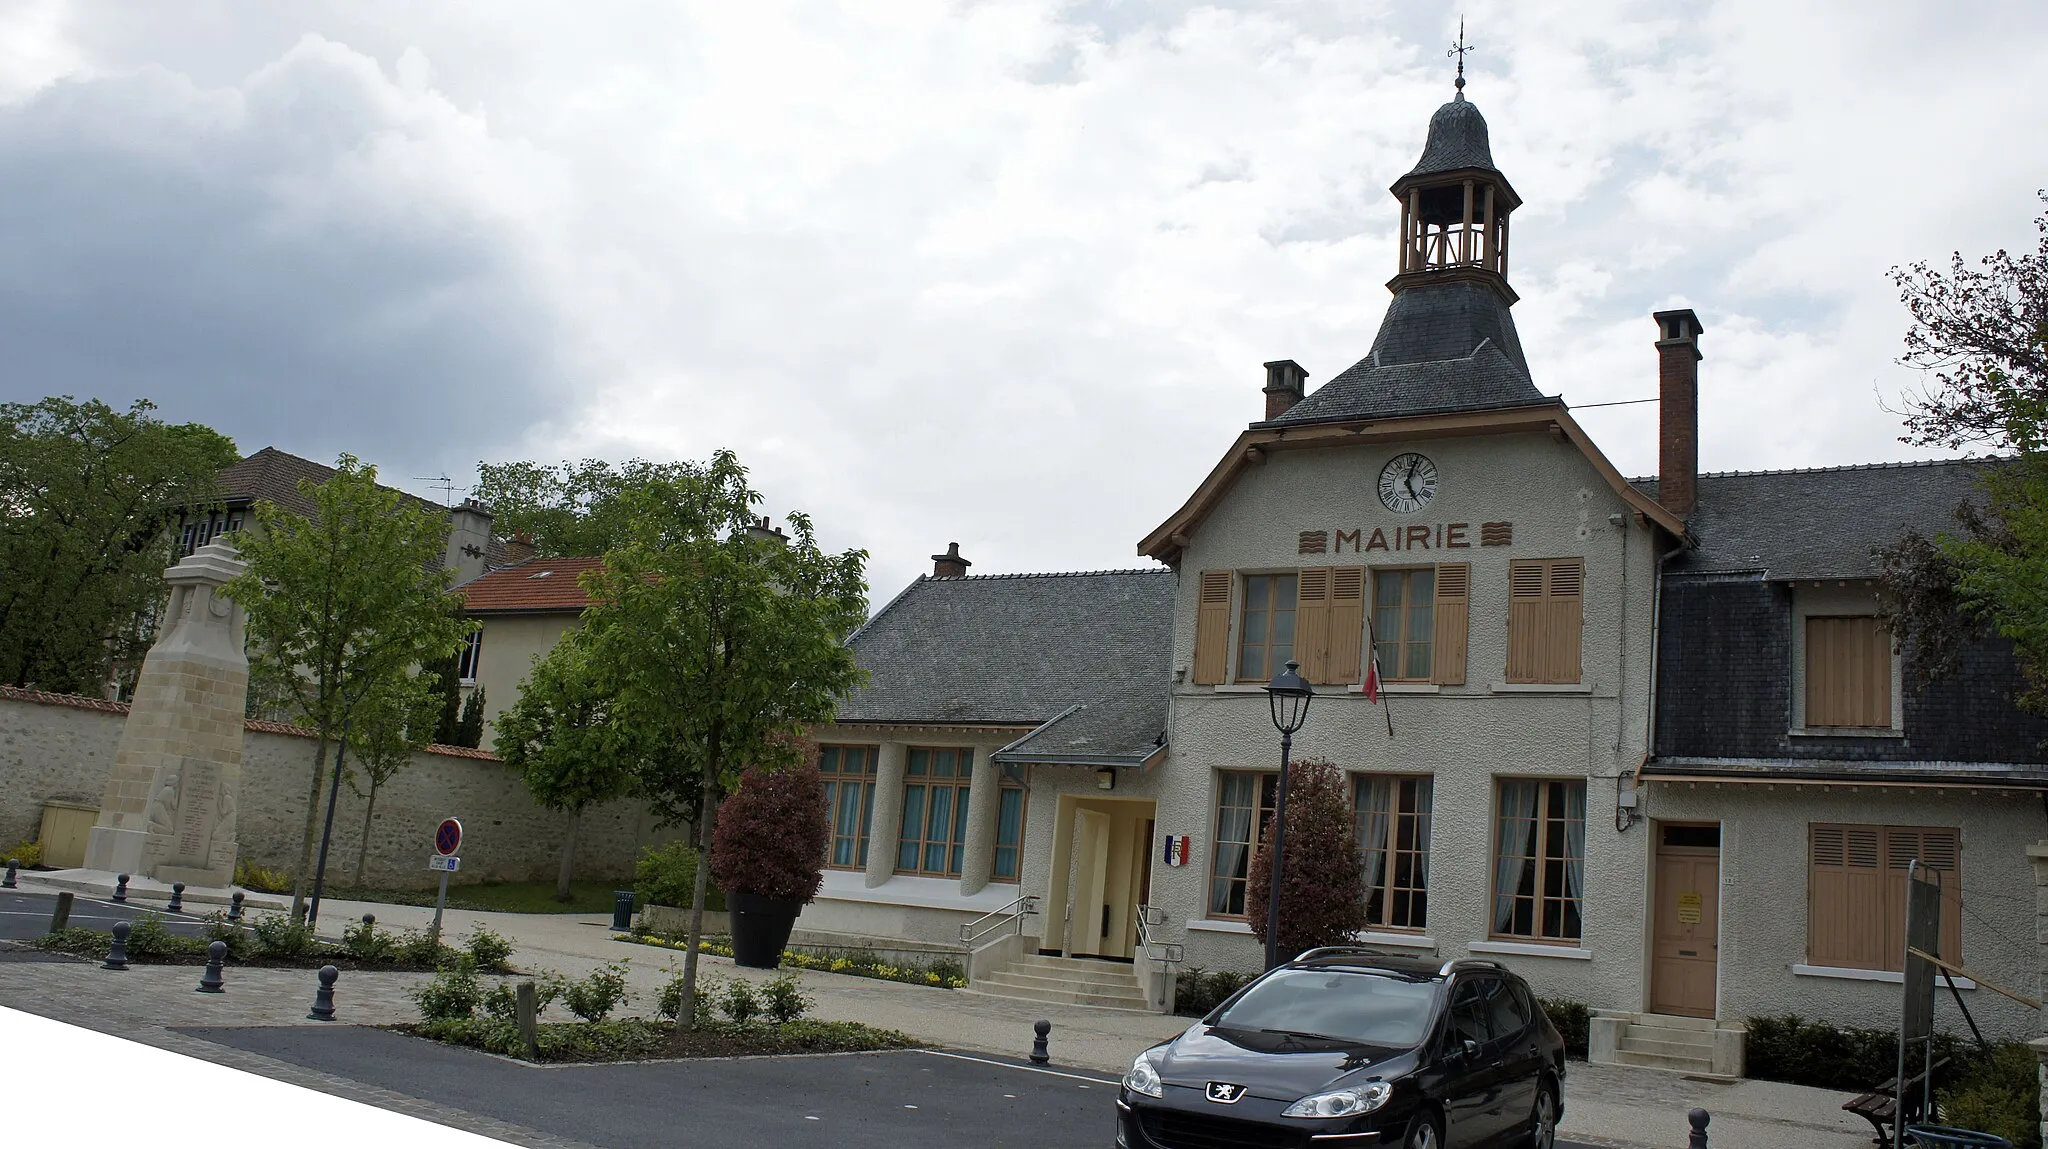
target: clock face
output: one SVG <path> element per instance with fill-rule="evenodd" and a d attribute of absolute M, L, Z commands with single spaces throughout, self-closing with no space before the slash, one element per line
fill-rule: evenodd
<path fill-rule="evenodd" d="M 1411 513 L 1426 507 L 1434 497 L 1439 482 L 1436 465 L 1426 456 L 1410 452 L 1396 456 L 1386 464 L 1378 479 L 1378 493 L 1383 503 L 1389 510 L 1399 513 Z"/>

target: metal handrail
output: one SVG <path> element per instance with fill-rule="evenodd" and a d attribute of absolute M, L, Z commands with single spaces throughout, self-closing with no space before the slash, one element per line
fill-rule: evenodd
<path fill-rule="evenodd" d="M 1137 946 L 1147 959 L 1157 961 L 1163 965 L 1178 964 L 1184 962 L 1184 947 L 1178 943 L 1154 943 L 1149 936 L 1150 927 L 1164 925 L 1166 920 L 1165 912 L 1140 903 L 1137 907 Z"/>
<path fill-rule="evenodd" d="M 960 942 L 971 946 L 982 937 L 1014 922 L 1018 935 L 1023 933 L 1023 916 L 1037 914 L 1038 895 L 1020 895 L 1005 906 L 985 914 L 959 927 Z"/>

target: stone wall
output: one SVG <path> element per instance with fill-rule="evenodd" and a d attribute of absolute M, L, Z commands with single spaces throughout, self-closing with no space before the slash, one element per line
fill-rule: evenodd
<path fill-rule="evenodd" d="M 365 876 L 374 885 L 421 887 L 431 884 L 426 866 L 434 828 L 443 817 L 459 817 L 466 830 L 457 882 L 552 878 L 569 817 L 534 805 L 517 774 L 487 752 L 437 746 L 414 755 L 414 763 L 379 790 Z M 127 707 L 93 699 L 0 688 L 0 849 L 37 835 L 44 803 L 50 801 L 98 802 L 120 738 Z M 238 833 L 242 857 L 271 868 L 296 869 L 307 808 L 315 743 L 310 735 L 283 724 L 251 721 L 245 736 Z M 659 831 L 639 807 L 621 801 L 586 811 L 578 842 L 576 870 L 583 877 L 624 878 L 642 846 L 677 836 L 677 831 Z M 338 881 L 352 880 L 368 802 L 343 783 L 328 871 Z"/>

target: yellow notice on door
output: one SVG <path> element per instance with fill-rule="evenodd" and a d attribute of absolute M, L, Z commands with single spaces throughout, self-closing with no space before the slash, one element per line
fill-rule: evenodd
<path fill-rule="evenodd" d="M 1683 891 L 1678 894 L 1677 917 L 1679 923 L 1688 925 L 1697 924 L 1702 920 L 1702 897 L 1698 891 Z"/>

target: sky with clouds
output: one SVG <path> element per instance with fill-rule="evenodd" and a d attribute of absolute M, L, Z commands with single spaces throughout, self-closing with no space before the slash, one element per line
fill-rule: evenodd
<path fill-rule="evenodd" d="M 479 458 L 699 458 L 728 445 L 752 468 L 768 514 L 809 511 L 828 546 L 868 548 L 879 602 L 956 540 L 980 573 L 1136 566 L 1135 541 L 1178 506 L 1246 423 L 1262 415 L 1263 360 L 1296 358 L 1319 385 L 1365 354 L 1385 307 L 1399 213 L 1385 187 L 1414 163 L 1430 113 L 1453 92 L 1446 51 L 1462 8 L 1473 44 L 1468 93 L 1490 120 L 1494 157 L 1526 201 L 1514 228 L 1516 315 L 1538 386 L 1580 405 L 1654 395 L 1653 309 L 1690 305 L 1703 319 L 1702 467 L 1718 471 L 1916 458 L 1886 408 L 1916 377 L 1895 364 L 1906 319 L 1885 271 L 1912 260 L 2034 246 L 2048 96 L 2025 61 L 2048 58 L 2048 7 L 2031 0 L 1946 5 L 1840 0 L 1177 3 L 1172 0 L 895 0 L 891 4 L 314 0 L 0 0 L 0 399 L 150 397 L 168 417 L 317 459 L 352 451 L 418 494 L 441 472 L 467 483 Z M 1654 404 L 1583 410 L 1580 419 L 1625 473 L 1655 470 Z"/>

